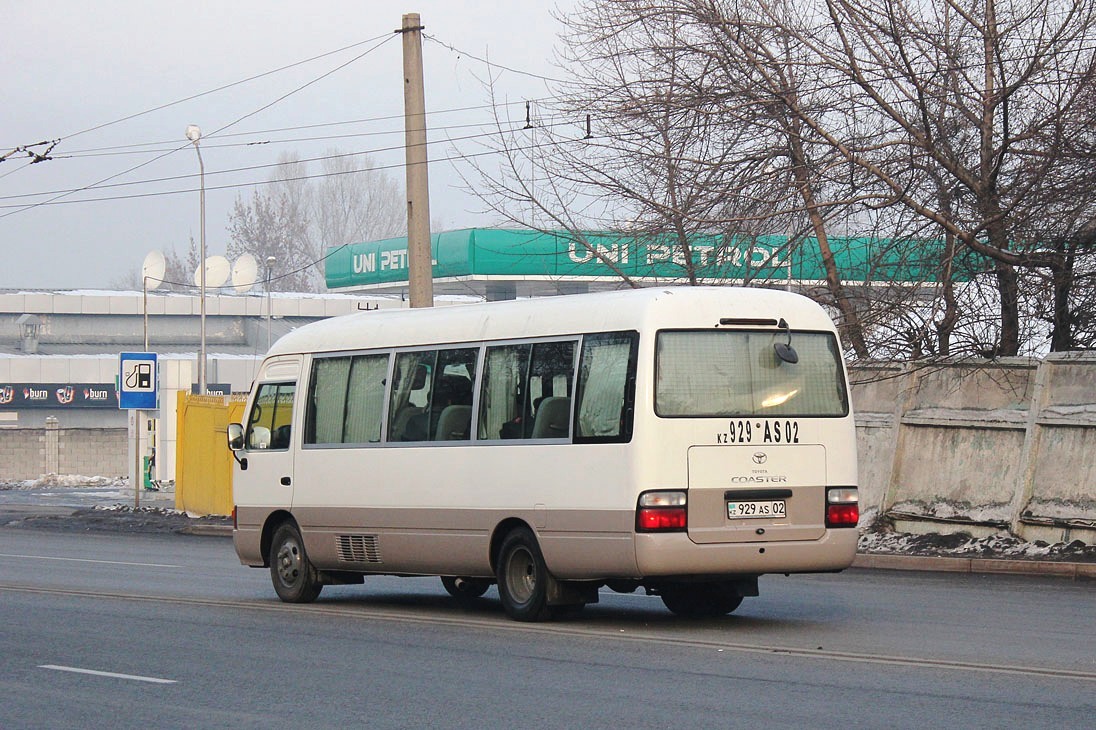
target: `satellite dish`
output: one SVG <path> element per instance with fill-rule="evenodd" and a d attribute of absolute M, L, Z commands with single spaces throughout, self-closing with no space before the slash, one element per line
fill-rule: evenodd
<path fill-rule="evenodd" d="M 243 294 L 247 292 L 253 287 L 257 280 L 258 267 L 256 259 L 251 254 L 245 253 L 238 258 L 232 268 L 231 279 L 237 293 Z"/>
<path fill-rule="evenodd" d="M 222 256 L 211 256 L 206 259 L 205 264 L 205 285 L 207 288 L 214 287 L 219 287 L 227 281 L 230 271 L 230 265 L 227 259 Z M 195 271 L 194 281 L 196 286 L 201 286 L 201 269 Z"/>
<path fill-rule="evenodd" d="M 166 261 L 164 255 L 161 251 L 155 250 L 147 254 L 142 265 L 141 275 L 143 280 L 143 287 L 149 290 L 153 290 L 162 285 L 166 270 Z"/>

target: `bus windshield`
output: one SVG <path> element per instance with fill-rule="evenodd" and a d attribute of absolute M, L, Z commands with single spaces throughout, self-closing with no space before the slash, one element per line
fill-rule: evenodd
<path fill-rule="evenodd" d="M 777 356 L 773 344 L 788 341 L 788 333 L 727 330 L 679 331 L 660 331 L 657 337 L 655 410 L 659 417 L 791 416 L 802 417 L 845 417 L 849 411 L 847 392 L 840 360 L 840 350 L 835 335 L 826 332 L 791 333 L 791 343 L 798 355 L 798 363 L 787 363 Z"/>

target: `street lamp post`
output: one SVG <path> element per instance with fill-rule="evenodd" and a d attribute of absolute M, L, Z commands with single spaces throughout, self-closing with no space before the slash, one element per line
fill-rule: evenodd
<path fill-rule="evenodd" d="M 200 314 L 200 347 L 198 367 L 199 389 L 199 394 L 204 395 L 206 391 L 206 265 L 206 238 L 205 231 L 206 225 L 205 202 L 204 165 L 200 151 L 199 141 L 201 137 L 201 129 L 196 125 L 191 124 L 187 126 L 185 134 L 187 139 L 192 142 L 197 153 L 200 169 L 200 241 L 199 264 Z"/>
<path fill-rule="evenodd" d="M 271 306 L 272 302 L 271 297 L 271 275 L 272 269 L 276 261 L 276 257 L 272 256 L 267 256 L 266 261 L 265 291 L 267 302 L 267 348 L 269 352 L 271 344 L 271 327 L 272 311 Z"/>

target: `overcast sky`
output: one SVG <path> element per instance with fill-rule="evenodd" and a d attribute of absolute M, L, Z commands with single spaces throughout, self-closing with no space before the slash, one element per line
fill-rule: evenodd
<path fill-rule="evenodd" d="M 438 42 L 424 41 L 426 102 L 433 140 L 462 135 L 459 125 L 492 122 L 491 109 L 450 111 L 489 103 L 483 84 L 490 71 L 477 57 L 517 70 L 557 78 L 561 73 L 553 61 L 560 26 L 552 17 L 553 3 L 497 3 L 450 0 L 299 2 L 236 0 L 229 2 L 117 0 L 0 0 L 5 31 L 0 53 L 4 103 L 0 104 L 0 156 L 23 146 L 40 154 L 48 149 L 33 143 L 59 140 L 46 161 L 31 165 L 27 152 L 12 153 L 0 166 L 0 289 L 103 288 L 139 271 L 146 254 L 154 250 L 186 252 L 190 237 L 199 238 L 198 160 L 183 134 L 188 124 L 200 125 L 206 174 L 208 255 L 225 253 L 227 217 L 237 196 L 250 197 L 253 183 L 268 178 L 269 168 L 229 173 L 222 171 L 273 164 L 283 151 L 316 158 L 332 147 L 344 152 L 368 152 L 402 181 L 402 49 L 396 30 L 404 13 L 419 12 L 426 32 Z M 448 229 L 493 224 L 476 200 L 463 193 L 447 156 L 481 150 L 472 142 L 442 142 L 431 145 L 431 217 Z M 513 115 L 524 115 L 523 100 L 546 95 L 545 80 L 495 68 L 498 100 L 514 102 Z M 180 101 L 261 74 L 268 75 L 223 91 Z M 340 52 L 272 74 L 276 69 L 343 48 Z M 368 54 L 323 79 L 319 78 L 364 53 Z"/>

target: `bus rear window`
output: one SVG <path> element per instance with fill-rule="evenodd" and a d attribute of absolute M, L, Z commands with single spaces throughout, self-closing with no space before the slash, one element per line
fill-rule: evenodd
<path fill-rule="evenodd" d="M 777 356 L 772 345 L 788 341 L 788 333 L 727 330 L 661 331 L 657 336 L 655 409 L 658 416 L 665 417 L 793 416 L 800 417 L 845 417 L 848 413 L 848 400 L 837 339 L 832 332 L 791 332 L 791 343 L 798 355 L 798 363 L 787 363 Z"/>

